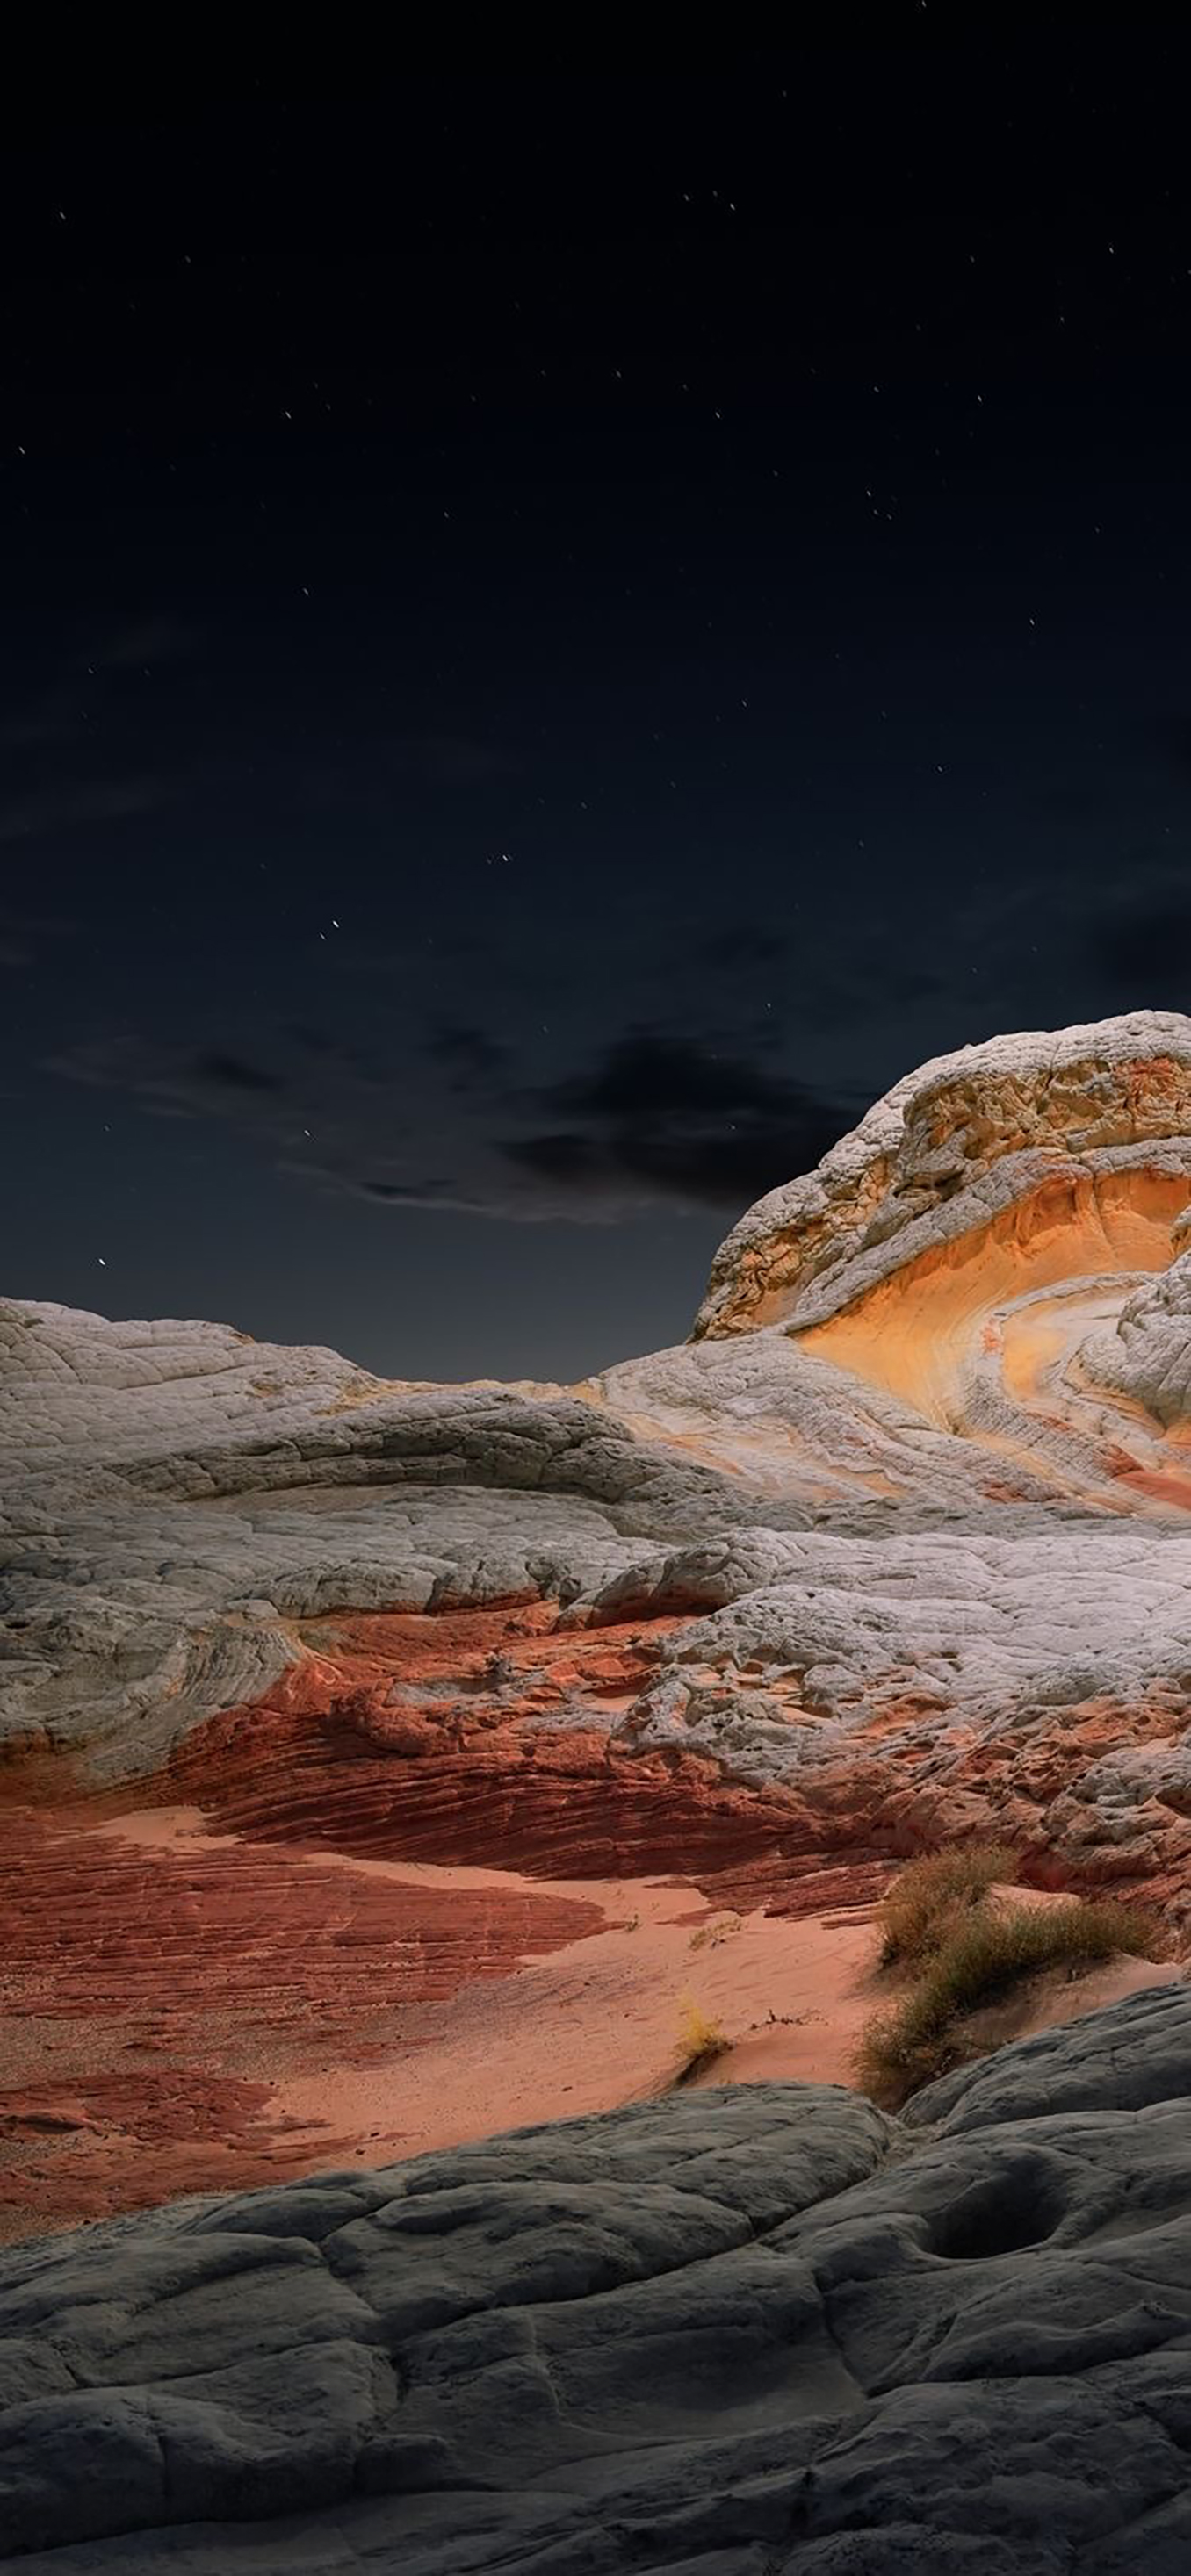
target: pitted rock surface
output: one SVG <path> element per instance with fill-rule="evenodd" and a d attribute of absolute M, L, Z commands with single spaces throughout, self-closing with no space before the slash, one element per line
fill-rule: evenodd
<path fill-rule="evenodd" d="M 343 2576 L 400 2565 L 404 2576 L 470 2576 L 496 2569 L 678 2576 L 914 2576 L 934 2567 L 1012 2576 L 1177 2576 L 1191 2549 L 1185 2437 L 1191 2400 L 1191 1995 L 1171 1987 L 1020 2046 L 913 2103 L 900 2125 L 840 2089 L 773 2085 L 704 2090 L 377 2171 L 330 2173 L 281 2189 L 195 2202 L 0 2255 L 0 2545 L 33 2575 Z"/>

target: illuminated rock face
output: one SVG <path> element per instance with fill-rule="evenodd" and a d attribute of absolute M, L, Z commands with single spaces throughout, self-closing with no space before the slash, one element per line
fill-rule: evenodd
<path fill-rule="evenodd" d="M 0 2222 L 120 2207 L 137 2198 L 118 2133 L 141 2139 L 140 2198 L 223 2175 L 222 2133 L 241 2138 L 245 2177 L 308 2163 L 319 2144 L 281 2101 L 309 2073 L 285 1999 L 291 1952 L 314 2058 L 358 2071 L 372 2052 L 426 2045 L 434 2013 L 458 2015 L 590 1940 L 577 2017 L 625 2009 L 610 1927 L 642 1914 L 646 1885 L 673 1880 L 694 1923 L 716 1906 L 785 1925 L 871 1901 L 897 1857 L 960 1835 L 1011 1839 L 1036 1885 L 1108 1889 L 1156 1904 L 1182 1946 L 1191 1926 L 1191 1021 L 1140 1013 L 1090 1029 L 996 1040 L 910 1075 L 814 1173 L 758 1203 L 727 1238 L 693 1340 L 561 1388 L 385 1384 L 328 1351 L 270 1349 L 214 1324 L 120 1323 L 16 1301 L 0 1308 L 0 1812 L 13 1958 L 25 1962 L 10 2096 L 0 2096 Z M 47 2012 L 43 1977 L 75 1887 L 109 1985 Z M 658 2074 L 627 2036 L 618 2100 Z M 241 2002 L 220 2027 L 213 1996 L 250 1955 Z M 38 2103 L 81 2108 L 80 2125 L 38 2130 Z M 326 2144 L 372 2137 L 325 2105 Z M 62 1994 L 75 1994 L 83 1952 L 65 1944 Z M 185 2133 L 186 2084 L 210 2109 Z M 108 2015 L 107 2065 L 86 2032 Z M 511 2115 L 494 2075 L 490 2126 Z M 403 2024 L 368 2019 L 378 1995 Z"/>
<path fill-rule="evenodd" d="M 861 1291 L 924 1250 L 977 1228 L 992 1213 L 1027 1196 L 1058 1167 L 1087 1172 L 1154 1165 L 1173 1175 L 1191 1168 L 1191 1022 L 1177 1014 L 1142 1012 L 1064 1031 L 1004 1037 L 935 1060 L 899 1082 L 825 1158 L 813 1174 L 772 1191 L 744 1215 L 719 1250 L 696 1328 L 699 1335 L 748 1330 L 776 1321 L 812 1321 L 853 1302 Z"/>

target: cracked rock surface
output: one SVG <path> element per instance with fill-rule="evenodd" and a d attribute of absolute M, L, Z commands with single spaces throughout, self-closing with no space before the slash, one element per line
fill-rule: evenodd
<path fill-rule="evenodd" d="M 46 2576 L 173 2576 L 342 2576 L 400 2566 L 404 2576 L 470 2576 L 480 2570 L 666 2571 L 666 2576 L 911 2576 L 934 2567 L 1019 2576 L 1177 2576 L 1191 2552 L 1186 2450 L 1191 2393 L 1191 1995 L 1171 1987 L 1017 2045 L 917 2099 L 899 2124 L 839 2088 L 763 2085 L 701 2090 L 372 2172 L 331 2173 L 279 2189 L 193 2202 L 0 2255 L 0 2546 Z"/>

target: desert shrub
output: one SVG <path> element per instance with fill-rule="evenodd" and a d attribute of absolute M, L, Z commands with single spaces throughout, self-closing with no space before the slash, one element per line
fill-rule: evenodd
<path fill-rule="evenodd" d="M 922 1975 L 900 2003 L 874 2018 L 863 2035 L 856 2057 L 856 2074 L 863 2089 L 890 2108 L 958 2061 L 962 2018 L 1041 1970 L 1065 1966 L 1076 1968 L 1125 1953 L 1152 1957 L 1162 1944 L 1159 1926 L 1142 1912 L 1103 1899 L 1044 1909 L 1020 1907 L 1000 1913 L 977 1909 L 955 1924 L 940 1946 L 927 1953 Z"/>
<path fill-rule="evenodd" d="M 721 2023 L 705 2014 L 700 2006 L 689 1995 L 681 1998 L 679 2009 L 679 2034 L 676 2052 L 678 2081 L 683 2081 L 726 2051 L 730 2043 Z"/>
<path fill-rule="evenodd" d="M 743 1928 L 743 1918 L 737 1913 L 727 1913 L 700 1927 L 691 1937 L 688 1946 L 692 1952 L 709 1946 L 719 1946 L 728 1938 Z"/>
<path fill-rule="evenodd" d="M 882 1965 L 919 1961 L 948 1941 L 993 1885 L 1017 1879 L 1017 1857 L 1008 1847 L 988 1844 L 961 1846 L 910 1861 L 887 1890 L 880 1909 Z"/>

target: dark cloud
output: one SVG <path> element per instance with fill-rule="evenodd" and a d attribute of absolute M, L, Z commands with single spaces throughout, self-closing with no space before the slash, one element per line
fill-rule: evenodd
<path fill-rule="evenodd" d="M 49 1068 L 71 1080 L 123 1092 L 156 1117 L 215 1120 L 238 1127 L 277 1168 L 305 1187 L 386 1205 L 453 1209 L 518 1221 L 612 1222 L 656 1208 L 738 1211 L 765 1190 L 814 1165 L 853 1115 L 829 1088 L 810 1089 L 740 1050 L 642 1025 L 626 1030 L 585 1066 L 536 1089 L 502 1090 L 502 1123 L 495 1124 L 492 1085 L 511 1063 L 507 1051 L 477 1022 L 461 1021 L 402 1031 L 387 1062 L 373 1073 L 315 1022 L 281 1022 L 267 1036 L 268 1064 L 229 1027 L 222 1042 L 200 1050 L 146 1045 L 127 1035 L 85 1044 L 53 1059 Z"/>
<path fill-rule="evenodd" d="M 341 1041 L 327 1030 L 302 1023 L 290 1023 L 286 1032 L 293 1042 L 307 1054 L 328 1058 L 336 1057 L 341 1051 Z"/>
<path fill-rule="evenodd" d="M 813 1168 L 851 1123 L 850 1113 L 805 1095 L 796 1113 L 771 1127 L 735 1128 L 726 1133 L 654 1135 L 616 1139 L 616 1150 L 626 1172 L 653 1185 L 659 1195 L 740 1211 L 765 1192 Z"/>
<path fill-rule="evenodd" d="M 129 1034 L 87 1042 L 45 1060 L 45 1069 L 67 1080 L 127 1094 L 155 1115 L 196 1117 L 214 1113 L 222 1118 L 277 1119 L 277 1096 L 288 1088 L 284 1078 L 230 1048 L 197 1051 L 154 1047 Z"/>
<path fill-rule="evenodd" d="M 512 1164 L 563 1191 L 608 1201 L 663 1202 L 741 1210 L 751 1201 L 817 1163 L 848 1124 L 846 1114 L 806 1101 L 801 1118 L 769 1131 L 758 1128 L 719 1133 L 633 1133 L 624 1129 L 599 1139 L 568 1131 L 505 1142 L 501 1149 Z"/>
<path fill-rule="evenodd" d="M 445 1178 L 426 1178 L 413 1182 L 401 1183 L 366 1176 L 353 1185 L 361 1196 L 384 1203 L 413 1206 L 441 1203 L 450 1191 L 451 1185 Z"/>
<path fill-rule="evenodd" d="M 0 906 L 0 967 L 19 969 L 33 965 L 43 944 L 76 937 L 78 925 L 70 921 L 33 912 L 23 914 L 10 907 Z"/>
<path fill-rule="evenodd" d="M 595 1066 L 538 1094 L 542 1106 L 568 1112 L 571 1123 L 529 1137 L 501 1139 L 500 1151 L 513 1167 L 576 1197 L 738 1207 L 817 1162 L 850 1122 L 840 1103 L 731 1052 L 639 1028 L 613 1043 Z"/>
<path fill-rule="evenodd" d="M 382 1085 L 387 1077 L 374 1052 L 321 1027 L 304 1022 L 286 1024 L 281 1035 L 305 1057 L 315 1059 L 320 1081 L 328 1074 L 337 1079 L 347 1076 L 357 1085 Z M 302 1067 L 302 1079 L 308 1079 L 308 1067 Z"/>
<path fill-rule="evenodd" d="M 503 1141 L 500 1149 L 509 1162 L 541 1179 L 575 1188 L 604 1187 L 611 1175 L 608 1158 L 593 1139 L 578 1133 L 565 1131 Z"/>
<path fill-rule="evenodd" d="M 83 830 L 93 825 L 144 815 L 156 810 L 181 790 L 179 781 L 147 774 L 109 781 L 85 781 L 72 786 L 25 789 L 0 802 L 0 843 L 18 842 Z"/>
<path fill-rule="evenodd" d="M 717 1113 L 774 1116 L 797 1099 L 796 1087 L 735 1056 L 642 1029 L 615 1041 L 591 1073 L 566 1079 L 543 1093 L 543 1101 L 578 1115 L 643 1121 L 661 1116 Z"/>

